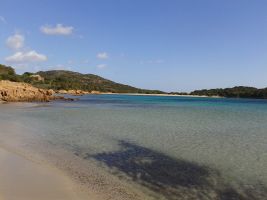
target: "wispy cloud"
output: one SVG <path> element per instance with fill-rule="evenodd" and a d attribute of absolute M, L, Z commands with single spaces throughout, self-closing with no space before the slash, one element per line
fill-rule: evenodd
<path fill-rule="evenodd" d="M 43 54 L 37 53 L 36 51 L 32 50 L 33 51 L 23 52 L 19 51 L 12 55 L 5 58 L 5 61 L 11 63 L 21 63 L 38 62 L 42 62 L 47 60 L 47 56 L 46 56 Z"/>
<path fill-rule="evenodd" d="M 97 56 L 98 59 L 102 59 L 102 60 L 110 58 L 109 57 L 109 55 L 105 52 L 100 52 L 102 53 L 98 53 Z"/>
<path fill-rule="evenodd" d="M 14 35 L 8 37 L 6 41 L 6 44 L 10 49 L 17 50 L 23 47 L 24 45 L 24 40 L 25 40 L 23 35 L 18 34 L 14 34 Z"/>
<path fill-rule="evenodd" d="M 106 68 L 108 66 L 105 64 L 100 64 L 96 66 L 98 67 L 96 68 L 101 69 Z"/>
<path fill-rule="evenodd" d="M 6 19 L 2 16 L 0 16 L 0 21 L 5 24 L 7 24 L 7 23 Z"/>
<path fill-rule="evenodd" d="M 70 26 L 65 26 L 61 24 L 57 24 L 56 26 L 45 25 L 40 28 L 41 32 L 48 35 L 71 35 L 73 33 L 74 27 Z"/>

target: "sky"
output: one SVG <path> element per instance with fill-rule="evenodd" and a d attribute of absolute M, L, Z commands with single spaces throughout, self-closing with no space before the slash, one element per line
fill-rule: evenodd
<path fill-rule="evenodd" d="M 22 73 L 27 71 L 36 72 L 42 70 L 62 69 L 95 74 L 114 81 L 146 89 L 159 89 L 165 91 L 189 91 L 206 88 L 222 88 L 242 85 L 262 88 L 267 86 L 267 0 L 261 0 L 67 0 L 45 0 L 41 1 L 31 0 L 0 0 L 0 63 L 14 67 L 17 73 Z"/>

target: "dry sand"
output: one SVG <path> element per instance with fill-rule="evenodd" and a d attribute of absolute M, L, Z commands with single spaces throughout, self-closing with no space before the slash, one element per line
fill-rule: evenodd
<path fill-rule="evenodd" d="M 84 196 L 86 195 L 79 194 L 75 191 L 74 186 L 70 179 L 63 174 L 59 171 L 48 166 L 44 166 L 38 163 L 36 163 L 16 154 L 0 148 L 0 200 L 66 200 L 72 200 L 91 199 Z"/>

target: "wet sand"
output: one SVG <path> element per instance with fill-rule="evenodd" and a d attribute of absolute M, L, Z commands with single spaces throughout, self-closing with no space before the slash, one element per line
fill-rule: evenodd
<path fill-rule="evenodd" d="M 50 166 L 44 166 L 29 160 L 21 156 L 16 154 L 0 148 L 0 164 L 1 168 L 0 173 L 0 200 L 64 200 L 71 200 L 75 199 L 80 200 L 85 199 L 85 195 L 79 194 L 74 190 L 74 185 L 67 177 L 62 174 L 57 170 L 49 167 Z"/>

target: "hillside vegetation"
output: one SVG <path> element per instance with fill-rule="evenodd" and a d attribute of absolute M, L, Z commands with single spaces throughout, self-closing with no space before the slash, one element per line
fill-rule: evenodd
<path fill-rule="evenodd" d="M 93 74 L 83 74 L 76 72 L 61 70 L 44 71 L 40 71 L 36 73 L 27 72 L 22 75 L 17 75 L 12 67 L 6 66 L 0 64 L 0 80 L 8 80 L 18 82 L 24 82 L 29 83 L 36 87 L 44 89 L 65 90 L 82 90 L 90 92 L 93 91 L 105 92 L 120 93 L 131 93 L 154 94 L 167 94 L 165 92 L 157 90 L 147 90 L 134 87 L 118 83 L 112 81 Z M 267 99 L 267 88 L 260 89 L 252 87 L 237 86 L 239 87 L 228 88 L 222 89 L 223 88 L 216 89 L 212 89 L 196 90 L 190 93 L 185 93 L 173 92 L 169 94 L 186 95 L 213 96 L 218 96 L 232 98 L 250 98 Z M 34 75 L 39 75 L 45 80 L 39 80 L 31 76 Z"/>
<path fill-rule="evenodd" d="M 11 67 L 0 64 L 0 80 L 8 80 L 17 82 L 21 81 L 20 78 L 20 76 L 16 74 L 14 69 Z"/>
<path fill-rule="evenodd" d="M 125 93 L 163 93 L 162 91 L 154 90 L 146 90 L 137 88 L 127 85 L 117 83 L 101 77 L 93 74 L 82 74 L 77 72 L 58 70 L 54 70 L 52 71 L 41 71 L 36 73 L 43 77 L 45 79 L 43 83 L 36 83 L 35 85 L 39 87 L 50 88 L 58 90 L 61 89 L 67 90 L 72 89 L 76 90 L 78 89 L 88 91 L 94 91 L 92 90 L 104 92 Z"/>
<path fill-rule="evenodd" d="M 131 86 L 118 83 L 112 81 L 93 74 L 83 74 L 76 72 L 62 70 L 42 71 L 35 73 L 26 72 L 22 75 L 17 75 L 12 67 L 9 67 L 4 65 L 0 65 L 0 80 L 8 80 L 18 82 L 24 82 L 29 83 L 36 87 L 44 89 L 65 90 L 73 90 L 96 91 L 104 92 L 123 93 L 144 93 L 148 94 L 165 93 L 158 90 L 148 90 L 136 88 Z M 44 81 L 37 80 L 31 76 L 35 75 L 37 74 L 44 78 Z"/>
<path fill-rule="evenodd" d="M 218 96 L 232 98 L 252 98 L 267 99 L 267 88 L 259 89 L 253 87 L 249 87 L 239 86 L 237 87 L 221 89 L 213 89 L 205 90 L 207 89 L 201 90 L 197 90 L 190 93 L 190 95 L 197 95 L 214 96 Z"/>

